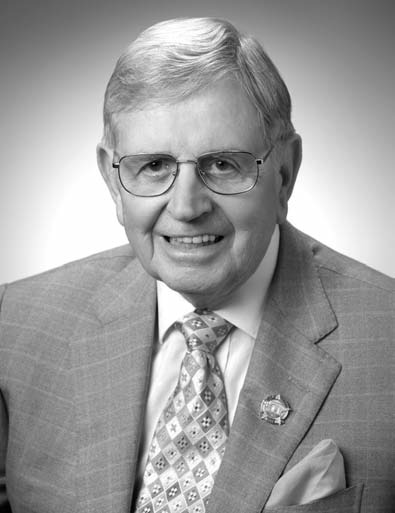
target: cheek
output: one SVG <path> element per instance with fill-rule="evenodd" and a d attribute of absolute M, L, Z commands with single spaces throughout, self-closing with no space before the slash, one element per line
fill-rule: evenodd
<path fill-rule="evenodd" d="M 272 188 L 268 191 L 256 191 L 261 193 L 254 196 L 250 197 L 250 201 L 241 205 L 233 210 L 233 215 L 235 230 L 235 248 L 240 257 L 251 259 L 262 258 L 267 248 L 276 223 L 276 212 L 277 208 L 276 197 Z"/>
<path fill-rule="evenodd" d="M 237 233 L 244 238 L 253 239 L 262 237 L 267 231 L 270 231 L 276 219 L 277 207 L 276 197 L 274 193 L 270 193 L 270 191 L 265 191 L 265 193 L 250 197 L 250 201 L 243 204 L 233 210 L 232 215 Z"/>
<path fill-rule="evenodd" d="M 152 237 L 153 228 L 161 211 L 157 204 L 152 199 L 129 196 L 126 198 L 122 197 L 122 210 L 123 224 L 129 240 L 136 248 L 138 250 L 143 241 L 149 241 Z"/>

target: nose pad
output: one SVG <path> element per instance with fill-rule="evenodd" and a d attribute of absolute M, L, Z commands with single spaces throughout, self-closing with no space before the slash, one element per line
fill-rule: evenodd
<path fill-rule="evenodd" d="M 178 164 L 179 168 L 175 182 L 169 192 L 170 198 L 166 207 L 174 218 L 183 221 L 191 221 L 212 210 L 212 206 L 209 191 L 200 178 L 194 161 L 183 162 Z"/>

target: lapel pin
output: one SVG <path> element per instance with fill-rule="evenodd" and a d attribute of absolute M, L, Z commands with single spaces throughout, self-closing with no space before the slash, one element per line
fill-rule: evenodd
<path fill-rule="evenodd" d="M 260 418 L 272 424 L 276 425 L 280 425 L 284 424 L 287 417 L 291 409 L 287 401 L 282 398 L 280 394 L 274 395 L 269 395 L 262 401 L 260 409 Z"/>

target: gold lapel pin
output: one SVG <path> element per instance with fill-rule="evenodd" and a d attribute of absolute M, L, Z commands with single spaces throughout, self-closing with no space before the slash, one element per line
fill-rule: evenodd
<path fill-rule="evenodd" d="M 267 396 L 262 402 L 260 408 L 260 418 L 272 424 L 277 425 L 281 425 L 285 423 L 285 419 L 287 418 L 290 411 L 292 411 L 288 403 L 280 394 Z"/>

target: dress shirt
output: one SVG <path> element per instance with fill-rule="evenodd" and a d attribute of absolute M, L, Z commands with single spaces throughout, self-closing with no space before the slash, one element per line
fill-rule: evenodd
<path fill-rule="evenodd" d="M 231 427 L 234 417 L 240 392 L 243 385 L 261 320 L 266 294 L 273 275 L 277 259 L 279 243 L 279 229 L 276 225 L 267 252 L 254 274 L 232 294 L 231 299 L 214 311 L 234 325 L 233 329 L 217 350 L 216 357 L 223 376 L 227 398 L 229 422 Z M 179 320 L 186 314 L 194 310 L 194 306 L 185 299 L 182 295 L 166 286 L 163 282 L 157 281 L 158 316 L 158 339 L 155 344 L 142 440 L 141 444 L 138 477 L 142 479 L 150 444 L 158 419 L 177 383 L 181 363 L 186 351 L 186 345 L 184 337 L 180 331 L 174 328 L 174 322 Z"/>

